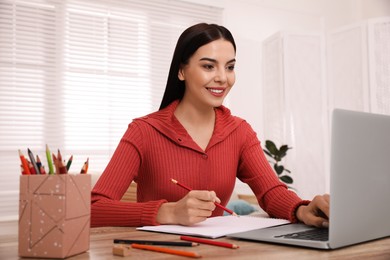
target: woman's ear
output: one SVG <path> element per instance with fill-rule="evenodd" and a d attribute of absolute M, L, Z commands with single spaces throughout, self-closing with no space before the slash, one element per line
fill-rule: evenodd
<path fill-rule="evenodd" d="M 183 66 L 180 66 L 178 73 L 178 76 L 179 80 L 184 81 L 185 79 L 183 70 Z"/>

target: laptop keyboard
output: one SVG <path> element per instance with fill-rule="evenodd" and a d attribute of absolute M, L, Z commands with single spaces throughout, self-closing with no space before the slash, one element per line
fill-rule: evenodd
<path fill-rule="evenodd" d="M 328 235 L 328 229 L 324 228 L 320 228 L 318 229 L 313 229 L 305 231 L 298 232 L 286 234 L 284 235 L 274 236 L 278 238 L 295 239 L 305 240 L 320 241 L 328 241 L 329 236 Z"/>

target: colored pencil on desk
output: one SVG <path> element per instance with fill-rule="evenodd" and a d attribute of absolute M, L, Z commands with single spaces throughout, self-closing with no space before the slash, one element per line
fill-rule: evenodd
<path fill-rule="evenodd" d="M 162 247 L 158 247 L 150 245 L 135 244 L 131 244 L 132 248 L 147 250 L 164 253 L 172 254 L 182 256 L 192 257 L 195 258 L 199 258 L 202 256 L 198 254 L 198 253 L 186 251 L 171 249 Z"/>
<path fill-rule="evenodd" d="M 155 245 L 175 246 L 189 246 L 187 247 L 198 246 L 199 244 L 200 243 L 192 242 L 180 242 L 162 241 L 143 240 L 138 240 L 120 239 L 114 239 L 113 243 L 114 242 L 116 244 L 134 244 Z"/>
<path fill-rule="evenodd" d="M 47 144 L 46 145 L 46 156 L 48 164 L 49 172 L 49 174 L 54 174 L 53 162 L 52 161 L 51 157 L 51 153 Z"/>
<path fill-rule="evenodd" d="M 215 205 L 220 208 L 232 215 L 237 216 L 239 216 L 236 213 L 229 209 L 216 202 L 214 202 Z M 192 189 L 185 185 L 180 183 L 176 180 L 175 179 L 171 179 L 172 182 L 177 185 L 189 191 L 193 190 Z"/>
<path fill-rule="evenodd" d="M 235 249 L 239 248 L 239 246 L 230 243 L 218 241 L 213 240 L 205 239 L 194 237 L 185 236 L 181 236 L 180 239 L 183 240 L 199 243 L 207 244 L 212 245 L 224 247 Z"/>
<path fill-rule="evenodd" d="M 22 153 L 20 149 L 19 151 L 19 155 L 22 165 L 24 174 L 26 175 L 30 175 L 31 173 L 29 169 L 29 167 L 28 163 L 26 159 Z"/>
<path fill-rule="evenodd" d="M 40 174 L 40 169 L 38 167 L 33 154 L 29 148 L 28 150 L 28 154 L 30 158 L 31 163 L 36 173 L 36 174 Z"/>

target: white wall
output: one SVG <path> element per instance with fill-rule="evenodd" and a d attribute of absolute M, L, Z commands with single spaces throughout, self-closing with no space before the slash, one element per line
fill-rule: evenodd
<path fill-rule="evenodd" d="M 263 125 L 267 123 L 263 121 L 262 113 L 261 58 L 261 44 L 266 38 L 279 31 L 309 32 L 313 31 L 324 32 L 343 26 L 355 23 L 366 19 L 390 15 L 390 0 L 257 0 L 243 0 L 239 1 L 229 0 L 216 0 L 214 1 L 205 1 L 205 4 L 212 4 L 225 8 L 224 25 L 232 31 L 237 44 L 237 63 L 236 67 L 237 81 L 227 101 L 227 105 L 235 115 L 245 118 L 253 127 L 262 141 Z M 320 190 L 316 187 L 312 187 L 310 183 L 300 182 L 305 186 L 295 187 L 309 197 L 328 191 L 325 182 Z M 252 193 L 246 186 L 239 183 L 236 188 L 239 193 Z"/>
<path fill-rule="evenodd" d="M 261 116 L 262 112 L 261 97 L 261 43 L 269 36 L 279 31 L 321 31 L 326 32 L 332 29 L 370 18 L 390 15 L 390 0 L 259 0 L 225 1 L 212 1 L 225 8 L 225 25 L 234 35 L 237 45 L 237 82 L 229 97 L 228 104 L 235 114 L 242 116 L 249 121 L 261 137 L 263 121 Z"/>
<path fill-rule="evenodd" d="M 292 11 L 279 7 L 281 1 L 276 2 L 278 6 L 272 8 L 268 5 L 258 4 L 257 2 L 263 3 L 267 1 L 253 1 L 247 0 L 240 3 L 233 1 L 227 1 L 225 12 L 225 26 L 230 29 L 234 36 L 237 44 L 237 82 L 229 97 L 229 106 L 235 114 L 243 117 L 252 124 L 253 128 L 257 131 L 260 138 L 262 138 L 262 127 L 263 123 L 262 116 L 261 91 L 261 42 L 271 35 L 281 30 L 286 31 L 310 31 L 321 30 L 322 26 L 322 16 L 301 11 Z"/>

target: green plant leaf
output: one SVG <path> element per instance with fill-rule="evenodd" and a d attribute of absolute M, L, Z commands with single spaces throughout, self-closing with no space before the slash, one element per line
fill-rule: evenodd
<path fill-rule="evenodd" d="M 277 174 L 280 175 L 284 170 L 284 166 L 280 165 L 274 164 L 274 168 Z"/>
<path fill-rule="evenodd" d="M 269 152 L 273 155 L 277 155 L 278 154 L 278 150 L 275 144 L 273 144 L 275 143 L 269 140 L 266 140 L 265 146 Z"/>
<path fill-rule="evenodd" d="M 289 176 L 285 175 L 281 176 L 278 178 L 285 183 L 287 184 L 291 184 L 293 183 L 293 179 Z"/>
<path fill-rule="evenodd" d="M 290 149 L 292 149 L 287 146 L 289 145 L 282 145 L 279 149 L 280 151 L 285 153 Z"/>
<path fill-rule="evenodd" d="M 279 149 L 279 154 L 278 154 L 280 158 L 280 160 L 285 156 L 286 156 L 288 150 L 292 148 L 287 146 L 289 145 L 282 145 Z"/>

